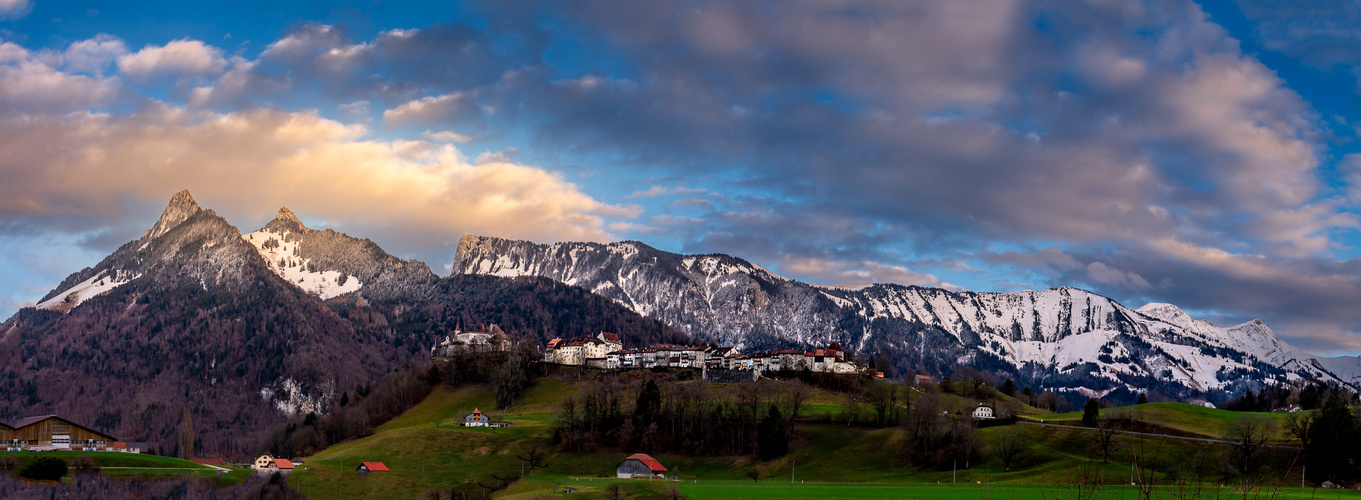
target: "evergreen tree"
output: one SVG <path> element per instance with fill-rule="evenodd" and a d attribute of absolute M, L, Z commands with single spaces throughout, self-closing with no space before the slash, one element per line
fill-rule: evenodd
<path fill-rule="evenodd" d="M 1146 392 L 1141 392 L 1137 401 L 1137 404 L 1144 404 L 1148 403 Z"/>
<path fill-rule="evenodd" d="M 1016 391 L 1016 387 L 1012 379 L 1007 378 L 1000 389 L 1002 393 L 1008 396 L 1015 396 Z"/>
<path fill-rule="evenodd" d="M 1097 400 L 1089 398 L 1089 400 L 1085 403 L 1082 421 L 1085 426 L 1094 427 L 1097 425 L 1099 418 L 1099 403 Z"/>
<path fill-rule="evenodd" d="M 1318 484 L 1327 479 L 1335 482 L 1353 479 L 1356 473 L 1349 462 L 1353 458 L 1357 435 L 1357 421 L 1342 398 L 1334 394 L 1325 401 L 1309 431 L 1309 441 L 1305 449 L 1308 478 Z"/>
<path fill-rule="evenodd" d="M 758 454 L 762 460 L 770 460 L 785 455 L 788 451 L 788 443 L 786 437 L 784 420 L 776 405 L 771 404 L 767 416 L 763 419 L 758 430 Z"/>

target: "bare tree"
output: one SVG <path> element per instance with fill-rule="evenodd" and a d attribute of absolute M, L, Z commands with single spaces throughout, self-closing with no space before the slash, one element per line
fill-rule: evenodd
<path fill-rule="evenodd" d="M 1098 454 L 1101 455 L 1103 464 L 1109 463 L 1109 458 L 1117 448 L 1118 443 L 1116 439 L 1121 432 L 1119 420 L 1115 417 L 1107 416 L 1097 419 L 1095 428 L 1096 434 L 1094 445 Z"/>
<path fill-rule="evenodd" d="M 1028 448 L 1028 444 L 1015 426 L 1009 426 L 996 432 L 993 448 L 994 453 L 1003 464 L 1005 471 L 1009 472 L 1011 465 L 1019 460 Z"/>
<path fill-rule="evenodd" d="M 1260 416 L 1248 414 L 1241 417 L 1229 426 L 1226 438 L 1232 442 L 1231 446 L 1244 474 L 1250 474 L 1253 468 L 1255 455 L 1264 447 L 1275 429 L 1274 421 Z"/>
<path fill-rule="evenodd" d="M 532 441 L 521 445 L 521 451 L 517 456 L 528 468 L 531 477 L 535 468 L 546 468 L 547 464 L 546 460 L 547 454 L 540 446 L 539 441 Z"/>
<path fill-rule="evenodd" d="M 1287 434 L 1299 441 L 1303 448 L 1308 449 L 1310 444 L 1310 433 L 1313 429 L 1316 418 L 1315 412 L 1309 411 L 1300 411 L 1286 414 L 1284 425 Z"/>

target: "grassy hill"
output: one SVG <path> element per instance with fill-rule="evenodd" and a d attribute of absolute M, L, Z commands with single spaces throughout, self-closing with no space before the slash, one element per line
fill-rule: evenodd
<path fill-rule="evenodd" d="M 335 445 L 310 457 L 288 480 L 291 486 L 311 498 L 414 498 L 431 489 L 496 487 L 509 480 L 514 484 L 497 494 L 502 498 L 599 498 L 610 485 L 621 484 L 629 495 L 664 497 L 672 487 L 693 498 L 815 497 L 850 498 L 989 498 L 994 494 L 1020 498 L 1062 498 L 1047 485 L 1072 483 L 1076 473 L 1106 486 L 1114 497 L 1136 496 L 1137 489 L 1129 487 L 1132 457 L 1138 456 L 1148 475 L 1162 485 L 1194 476 L 1217 481 L 1233 460 L 1226 445 L 1167 437 L 1121 436 L 1110 462 L 1103 464 L 1091 446 L 1094 430 L 1017 424 L 979 429 L 983 458 L 958 465 L 958 470 L 925 471 L 911 467 L 901 451 L 908 437 L 902 429 L 849 426 L 837 418 L 851 406 L 843 393 L 811 389 L 807 413 L 787 456 L 761 463 L 750 456 L 712 457 L 654 454 L 681 482 L 612 479 L 615 465 L 631 451 L 602 449 L 577 453 L 561 452 L 549 445 L 561 400 L 580 393 L 585 382 L 547 377 L 536 382 L 519 402 L 506 410 L 495 411 L 492 387 L 480 385 L 437 389 L 424 401 L 396 419 L 378 426 L 372 436 Z M 1181 404 L 1162 403 L 1102 411 L 1106 415 L 1127 412 L 1146 425 L 1155 425 L 1189 436 L 1219 437 L 1242 414 Z M 516 427 L 492 429 L 456 427 L 464 415 L 475 407 Z M 516 456 L 532 445 L 548 451 L 547 466 L 521 478 L 522 461 Z M 1025 449 L 1007 472 L 995 449 L 1004 435 L 1024 441 Z M 1049 423 L 1080 425 L 1081 413 L 1049 415 L 1027 407 L 1019 412 Z M 941 407 L 950 413 L 969 410 L 978 401 L 952 395 L 940 395 Z M 381 461 L 392 470 L 360 476 L 353 471 L 361 461 Z M 1294 458 L 1292 449 L 1270 451 L 1270 460 L 1286 469 Z M 1299 485 L 1299 471 L 1295 468 L 1281 475 L 1284 484 Z M 746 477 L 753 468 L 759 468 L 765 478 L 758 483 Z M 563 496 L 562 487 L 575 487 L 579 492 Z"/>
<path fill-rule="evenodd" d="M 0 456 L 9 456 L 17 459 L 21 467 L 38 458 L 47 457 L 60 458 L 69 462 L 75 457 L 86 456 L 91 457 L 100 468 L 100 473 L 113 477 L 147 478 L 192 476 L 212 479 L 218 486 L 238 483 L 248 476 L 251 471 L 233 466 L 222 466 L 225 471 L 193 462 L 171 457 L 141 454 L 110 452 L 81 452 L 77 451 L 61 452 L 12 452 L 0 451 Z"/>

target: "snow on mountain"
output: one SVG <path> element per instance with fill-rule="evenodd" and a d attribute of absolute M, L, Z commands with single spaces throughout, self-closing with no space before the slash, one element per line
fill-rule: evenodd
<path fill-rule="evenodd" d="M 361 280 L 335 270 L 318 270 L 312 260 L 298 255 L 298 248 L 301 243 L 303 226 L 287 208 L 282 208 L 276 220 L 292 221 L 295 225 L 272 224 L 261 230 L 244 235 L 243 238 L 254 246 L 273 272 L 288 282 L 323 299 L 329 299 L 347 293 L 359 290 L 363 285 Z M 300 230 L 294 233 L 293 228 Z"/>
<path fill-rule="evenodd" d="M 954 292 L 941 289 L 885 284 L 862 286 L 809 285 L 785 278 L 744 260 L 724 255 L 683 256 L 659 251 L 638 242 L 541 244 L 467 235 L 460 240 L 453 272 L 505 276 L 539 276 L 581 286 L 704 340 L 751 349 L 785 345 L 808 346 L 835 341 L 866 353 L 888 352 L 897 370 L 946 375 L 963 363 L 1002 373 L 1045 387 L 1104 394 L 1123 388 L 1128 395 L 1152 388 L 1189 398 L 1226 399 L 1248 385 L 1305 378 L 1351 382 L 1361 377 L 1361 362 L 1343 360 L 1322 362 L 1280 340 L 1260 319 L 1226 328 L 1195 320 L 1172 304 L 1148 304 L 1135 311 L 1095 293 L 1068 287 L 1009 293 Z"/>
<path fill-rule="evenodd" d="M 141 276 L 138 274 L 130 275 L 116 270 L 103 270 L 87 279 L 67 289 L 57 292 L 55 296 L 37 304 L 38 309 L 66 311 L 93 297 L 106 293 L 121 285 L 128 283 Z"/>

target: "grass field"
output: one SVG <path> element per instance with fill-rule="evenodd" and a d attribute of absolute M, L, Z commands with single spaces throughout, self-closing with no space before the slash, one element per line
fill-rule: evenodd
<path fill-rule="evenodd" d="M 1245 416 L 1268 419 L 1276 423 L 1276 433 L 1274 439 L 1280 443 L 1287 440 L 1282 423 L 1287 415 L 1283 413 L 1259 413 L 1237 412 L 1181 403 L 1150 403 L 1126 407 L 1102 409 L 1099 413 L 1104 417 L 1124 417 L 1131 414 L 1139 421 L 1156 424 L 1175 435 L 1215 438 L 1224 436 L 1234 421 Z M 1072 413 L 1027 416 L 1028 420 L 1069 425 L 1081 425 L 1082 411 Z"/>
<path fill-rule="evenodd" d="M 378 427 L 373 435 L 337 445 L 305 459 L 305 465 L 290 476 L 289 484 L 310 498 L 413 498 L 432 489 L 495 487 L 511 480 L 513 484 L 496 495 L 500 498 L 598 498 L 612 484 L 621 484 L 630 496 L 664 498 L 673 486 L 691 498 L 903 498 L 1055 500 L 1072 496 L 1045 484 L 1067 484 L 1073 471 L 1080 468 L 1100 477 L 1102 484 L 1129 484 L 1130 456 L 1138 454 L 1160 484 L 1199 470 L 1215 478 L 1230 456 L 1224 445 L 1168 438 L 1124 436 L 1109 463 L 1102 464 L 1091 448 L 1091 430 L 1019 425 L 979 429 L 984 455 L 977 463 L 959 463 L 958 470 L 930 471 L 910 468 L 900 452 L 906 440 L 901 430 L 864 428 L 835 423 L 835 416 L 844 410 L 844 395 L 815 390 L 810 396 L 807 422 L 800 425 L 789 455 L 765 463 L 749 457 L 700 457 L 654 454 L 682 482 L 618 480 L 608 478 L 625 454 L 615 449 L 583 453 L 562 453 L 548 445 L 560 400 L 580 390 L 580 383 L 549 378 L 537 381 L 514 407 L 496 412 L 491 387 L 471 386 L 450 390 L 438 387 L 427 399 L 399 417 Z M 1134 411 L 1137 419 L 1191 436 L 1219 437 L 1242 414 L 1182 404 L 1159 403 L 1102 412 Z M 1028 445 L 1008 472 L 989 447 L 1001 432 L 1019 433 Z M 522 462 L 515 456 L 532 443 L 548 451 L 548 467 L 520 480 Z M 516 425 L 511 428 L 465 428 L 454 425 L 475 407 Z M 392 471 L 359 476 L 353 471 L 360 461 L 383 461 Z M 1033 416 L 1051 423 L 1080 424 L 1081 413 Z M 1268 459 L 1284 469 L 1296 458 L 1291 450 L 1276 450 Z M 1100 498 L 1134 498 L 1133 488 L 1111 486 Z M 1310 499 L 1355 497 L 1335 490 L 1308 490 Z M 941 402 L 964 408 L 974 404 L 955 395 L 944 395 Z M 1293 469 L 1277 481 L 1299 485 L 1299 471 Z M 766 479 L 757 484 L 747 478 L 747 473 L 758 466 Z M 579 492 L 563 496 L 562 486 L 576 487 Z M 1240 497 L 1227 488 L 1217 498 Z"/>
<path fill-rule="evenodd" d="M 0 452 L 0 456 L 12 456 L 18 458 L 22 466 L 40 457 L 54 457 L 69 461 L 77 456 L 90 456 L 101 468 L 100 473 L 112 477 L 172 477 L 188 475 L 212 479 L 219 485 L 235 484 L 243 480 L 249 475 L 250 471 L 232 466 L 225 466 L 230 472 L 224 472 L 196 463 L 171 457 L 141 454 L 110 452 L 58 452 Z"/>

